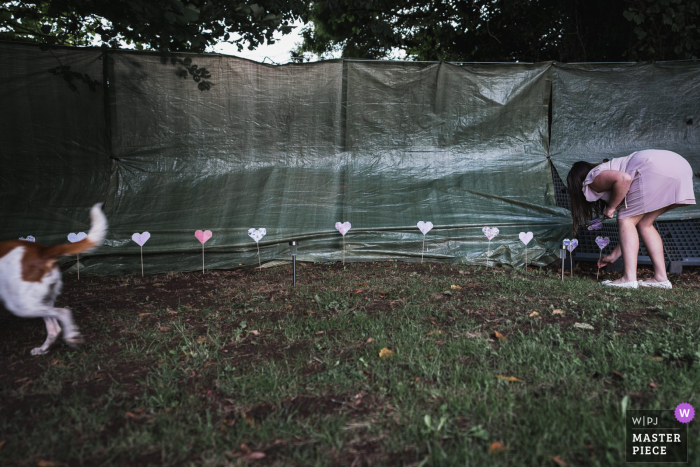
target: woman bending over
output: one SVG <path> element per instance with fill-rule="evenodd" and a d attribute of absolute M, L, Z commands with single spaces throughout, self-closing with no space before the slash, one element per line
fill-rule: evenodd
<path fill-rule="evenodd" d="M 664 150 L 642 150 L 625 157 L 597 164 L 581 161 L 574 164 L 567 177 L 567 181 L 575 232 L 595 216 L 611 219 L 616 211 L 620 241 L 610 254 L 603 256 L 598 263 L 599 268 L 612 263 L 622 256 L 624 263 L 624 274 L 620 279 L 613 281 L 603 281 L 602 285 L 629 288 L 641 286 L 667 288 L 672 287 L 667 277 L 662 240 L 653 223 L 658 216 L 671 209 L 684 205 L 695 204 L 691 166 L 683 157 L 673 152 Z M 654 278 L 646 281 L 637 281 L 637 261 L 640 236 L 643 240 L 651 259 L 654 270 Z"/>

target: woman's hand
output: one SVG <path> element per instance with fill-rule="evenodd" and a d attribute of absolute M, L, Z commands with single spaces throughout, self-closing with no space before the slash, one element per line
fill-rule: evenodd
<path fill-rule="evenodd" d="M 597 264 L 599 269 L 608 265 L 611 265 L 620 258 L 621 254 L 621 248 L 619 243 L 613 250 L 610 254 L 602 256 L 599 260 Z"/>
<path fill-rule="evenodd" d="M 603 211 L 603 217 L 607 219 L 612 219 L 616 210 L 615 207 L 609 206 Z"/>
<path fill-rule="evenodd" d="M 598 268 L 602 268 L 608 266 L 606 265 L 611 265 L 618 259 L 612 256 L 612 254 L 608 254 L 601 257 L 597 263 Z"/>

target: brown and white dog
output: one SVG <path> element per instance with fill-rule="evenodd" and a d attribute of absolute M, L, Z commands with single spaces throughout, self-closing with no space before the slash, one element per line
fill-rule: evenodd
<path fill-rule="evenodd" d="M 60 293 L 62 284 L 61 275 L 56 262 L 59 257 L 90 251 L 101 244 L 107 232 L 107 221 L 101 209 L 101 204 L 95 204 L 91 210 L 91 228 L 86 238 L 78 242 L 58 245 L 48 247 L 40 244 L 22 240 L 0 241 L 0 298 L 8 310 L 20 317 L 42 317 L 46 324 L 48 335 L 43 345 L 32 350 L 31 355 L 45 354 L 56 339 L 63 327 L 63 339 L 70 345 L 76 345 L 83 342 L 82 337 L 73 321 L 71 311 L 65 308 L 54 308 L 54 302 Z"/>

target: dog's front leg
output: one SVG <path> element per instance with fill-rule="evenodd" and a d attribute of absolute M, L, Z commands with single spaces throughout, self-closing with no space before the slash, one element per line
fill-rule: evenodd
<path fill-rule="evenodd" d="M 54 343 L 61 331 L 61 329 L 56 318 L 50 317 L 44 317 L 45 322 L 47 330 L 47 336 L 46 340 L 41 347 L 34 348 L 31 352 L 31 355 L 41 355 L 46 354 L 51 345 Z"/>

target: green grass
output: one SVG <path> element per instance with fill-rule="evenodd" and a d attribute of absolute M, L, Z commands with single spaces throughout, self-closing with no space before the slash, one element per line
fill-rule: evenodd
<path fill-rule="evenodd" d="M 31 357 L 28 350 L 44 341 L 43 323 L 12 318 L 0 323 L 0 444 L 0 463 L 33 466 L 43 461 L 61 465 L 222 465 L 252 462 L 275 465 L 554 465 L 554 455 L 571 466 L 624 464 L 624 409 L 669 409 L 684 401 L 700 407 L 700 334 L 697 306 L 700 294 L 696 271 L 674 279 L 673 291 L 604 289 L 585 273 L 562 282 L 554 269 L 527 272 L 459 265 L 384 262 L 299 266 L 299 287 L 291 289 L 289 268 L 208 273 L 174 274 L 148 277 L 68 278 L 59 305 L 72 307 L 87 343 L 77 351 L 58 343 L 47 356 Z M 700 434 L 695 421 L 690 423 L 690 465 L 700 465 Z M 384 361 L 378 354 L 385 347 L 396 353 Z M 494 441 L 505 445 L 503 452 L 490 452 Z M 575 322 L 593 325 L 593 331 L 574 327 Z M 497 375 L 518 378 L 511 382 Z"/>

